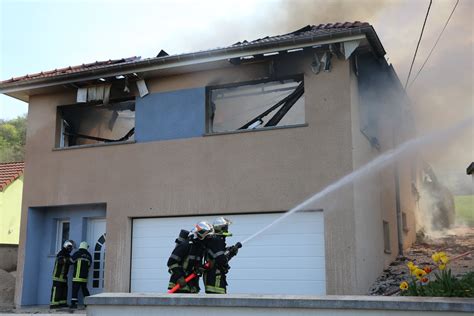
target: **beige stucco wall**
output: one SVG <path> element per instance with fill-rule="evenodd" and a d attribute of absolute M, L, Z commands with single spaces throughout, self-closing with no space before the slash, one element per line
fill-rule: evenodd
<path fill-rule="evenodd" d="M 403 156 L 389 163 L 381 169 L 375 169 L 364 177 L 354 182 L 354 191 L 355 255 L 356 294 L 366 294 L 368 289 L 385 266 L 392 262 L 399 253 L 398 248 L 398 227 L 396 201 L 396 182 L 395 173 L 398 167 L 399 175 L 400 199 L 401 211 L 407 213 L 408 231 L 402 231 L 404 248 L 410 247 L 415 238 L 415 222 L 414 217 L 415 203 L 411 188 L 411 169 L 414 155 L 409 157 Z M 402 127 L 404 123 L 396 119 L 403 104 L 388 102 L 384 104 L 378 104 L 381 115 L 377 133 L 380 146 L 380 150 L 372 147 L 369 141 L 360 130 L 359 101 L 357 77 L 351 67 L 351 104 L 352 126 L 352 157 L 354 170 L 374 159 L 383 152 L 395 147 L 403 141 L 413 137 L 407 130 Z M 390 253 L 384 252 L 384 242 L 383 221 L 388 222 L 390 235 Z"/>
<path fill-rule="evenodd" d="M 76 149 L 54 150 L 57 105 L 74 103 L 74 90 L 64 94 L 32 96 L 30 100 L 27 137 L 25 191 L 19 256 L 20 260 L 18 281 L 22 279 L 22 272 L 28 207 L 39 206 L 68 205 L 103 202 L 107 204 L 107 248 L 106 291 L 129 291 L 131 232 L 131 217 L 183 215 L 221 213 L 263 212 L 288 209 L 352 169 L 351 145 L 350 82 L 348 62 L 334 59 L 331 73 L 312 74 L 310 67 L 311 55 L 300 59 L 296 65 L 283 62 L 278 65 L 279 75 L 304 73 L 306 115 L 307 127 L 273 130 L 167 141 L 129 144 Z M 354 286 L 352 193 L 350 189 L 338 195 L 339 209 L 326 216 L 326 244 L 328 293 L 350 293 Z M 255 64 L 210 71 L 204 71 L 146 81 L 151 92 L 166 91 L 262 78 L 268 76 L 268 64 Z M 21 284 L 21 280 L 17 283 L 16 302 L 20 302 Z"/>

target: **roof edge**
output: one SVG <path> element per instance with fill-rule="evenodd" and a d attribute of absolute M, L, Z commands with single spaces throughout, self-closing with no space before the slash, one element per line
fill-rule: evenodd
<path fill-rule="evenodd" d="M 47 87 L 63 84 L 94 79 L 104 76 L 110 76 L 136 72 L 142 72 L 164 68 L 172 68 L 182 66 L 241 57 L 251 54 L 260 53 L 266 50 L 283 49 L 290 49 L 296 46 L 334 43 L 342 41 L 353 40 L 351 37 L 364 37 L 368 40 L 374 51 L 379 57 L 383 57 L 386 53 L 373 27 L 370 25 L 344 30 L 337 33 L 330 33 L 323 35 L 314 35 L 302 36 L 296 39 L 288 39 L 275 42 L 249 44 L 245 46 L 218 48 L 204 51 L 144 59 L 124 63 L 109 65 L 98 68 L 83 71 L 75 73 L 70 73 L 52 77 L 42 78 L 24 81 L 0 84 L 0 93 L 5 94 L 32 89 Z"/>

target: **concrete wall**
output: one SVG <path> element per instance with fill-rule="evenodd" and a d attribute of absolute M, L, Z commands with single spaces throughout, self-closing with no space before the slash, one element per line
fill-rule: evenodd
<path fill-rule="evenodd" d="M 269 77 L 272 68 L 275 76 L 303 74 L 305 83 L 305 114 L 307 126 L 161 141 L 82 148 L 55 150 L 56 106 L 74 103 L 76 94 L 72 91 L 50 95 L 36 95 L 30 97 L 27 138 L 25 182 L 19 255 L 19 275 L 15 303 L 23 302 L 21 295 L 35 289 L 23 289 L 22 278 L 34 277 L 29 269 L 24 270 L 25 252 L 34 256 L 36 249 L 26 242 L 27 234 L 31 233 L 31 222 L 41 221 L 41 212 L 27 212 L 31 207 L 107 203 L 107 244 L 105 286 L 109 292 L 129 292 L 130 279 L 131 217 L 146 217 L 211 214 L 268 212 L 289 209 L 342 176 L 352 171 L 354 164 L 352 148 L 351 80 L 349 62 L 333 58 L 333 70 L 315 75 L 311 70 L 312 55 L 295 53 L 279 59 L 272 67 L 266 62 L 235 66 L 229 64 L 219 69 L 196 71 L 178 75 L 146 79 L 150 93 L 164 93 L 186 89 L 202 90 L 205 86 L 239 82 Z M 331 212 L 325 212 L 326 272 L 327 294 L 347 294 L 360 292 L 362 287 L 356 276 L 356 245 L 353 203 L 354 193 L 351 185 L 337 192 L 336 197 L 319 203 L 325 210 L 331 208 Z M 380 239 L 380 232 L 376 232 L 373 238 Z"/>
<path fill-rule="evenodd" d="M 474 313 L 474 305 L 471 299 L 465 298 L 374 297 L 362 296 L 294 296 L 260 295 L 196 295 L 176 294 L 172 295 L 134 294 L 119 293 L 115 294 L 107 293 L 86 298 L 88 315 L 129 315 L 133 314 L 148 315 L 174 314 L 181 315 L 194 315 L 198 314 L 213 315 L 299 315 L 421 315 L 466 315 Z"/>
<path fill-rule="evenodd" d="M 19 242 L 22 195 L 23 187 L 23 175 L 7 186 L 4 190 L 0 192 L 0 208 L 1 212 L 0 223 L 0 244 L 18 244 Z"/>
<path fill-rule="evenodd" d="M 201 137 L 205 132 L 205 103 L 206 99 L 205 92 L 205 87 L 200 88 L 186 89 L 177 91 L 156 93 L 151 93 L 143 98 L 137 97 L 136 102 L 136 117 L 135 128 L 136 134 L 135 138 L 137 142 L 141 142 L 165 140 L 196 137 Z"/>
<path fill-rule="evenodd" d="M 17 266 L 18 249 L 18 245 L 10 244 L 0 244 L 0 269 L 10 272 L 16 270 Z"/>

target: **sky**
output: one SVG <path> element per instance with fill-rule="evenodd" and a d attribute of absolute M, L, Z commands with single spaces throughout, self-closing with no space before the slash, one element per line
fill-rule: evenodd
<path fill-rule="evenodd" d="M 4 80 L 16 76 L 95 61 L 134 56 L 153 57 L 162 49 L 174 54 L 226 46 L 245 39 L 250 40 L 266 36 L 290 32 L 306 25 L 342 21 L 367 21 L 373 25 L 387 53 L 388 62 L 392 63 L 401 81 L 405 82 L 429 1 L 423 0 L 243 0 L 236 1 L 216 0 L 186 1 L 182 0 L 130 1 L 66 1 L 0 0 L 0 79 Z M 412 101 L 420 133 L 446 126 L 465 117 L 474 115 L 473 86 L 473 23 L 474 1 L 461 0 L 443 36 L 425 68 L 408 92 Z M 457 0 L 434 0 L 414 67 L 416 73 L 429 52 Z M 472 156 L 456 163 L 456 168 L 460 168 L 468 159 L 474 159 L 474 132 L 470 131 L 458 142 L 454 142 L 450 149 L 452 156 Z M 2 95 L 0 99 L 0 119 L 9 119 L 27 112 L 27 104 Z M 444 163 L 450 165 L 454 160 L 449 156 Z"/>

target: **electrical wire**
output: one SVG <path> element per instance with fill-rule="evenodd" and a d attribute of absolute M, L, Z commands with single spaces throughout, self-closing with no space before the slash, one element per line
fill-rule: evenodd
<path fill-rule="evenodd" d="M 426 14 L 422 28 L 418 42 L 416 48 L 413 58 L 410 68 L 405 85 L 405 89 L 406 89 L 410 78 L 411 73 L 417 53 L 419 47 L 423 34 L 426 23 L 430 10 L 432 4 L 432 0 L 430 0 L 430 1 Z"/>
<path fill-rule="evenodd" d="M 428 55 L 424 62 L 412 81 L 411 82 L 408 87 L 411 87 L 423 69 L 425 65 L 429 59 L 432 53 L 437 45 L 447 26 L 459 2 L 459 0 L 457 0 L 457 1 L 452 10 L 445 24 L 436 41 Z"/>

